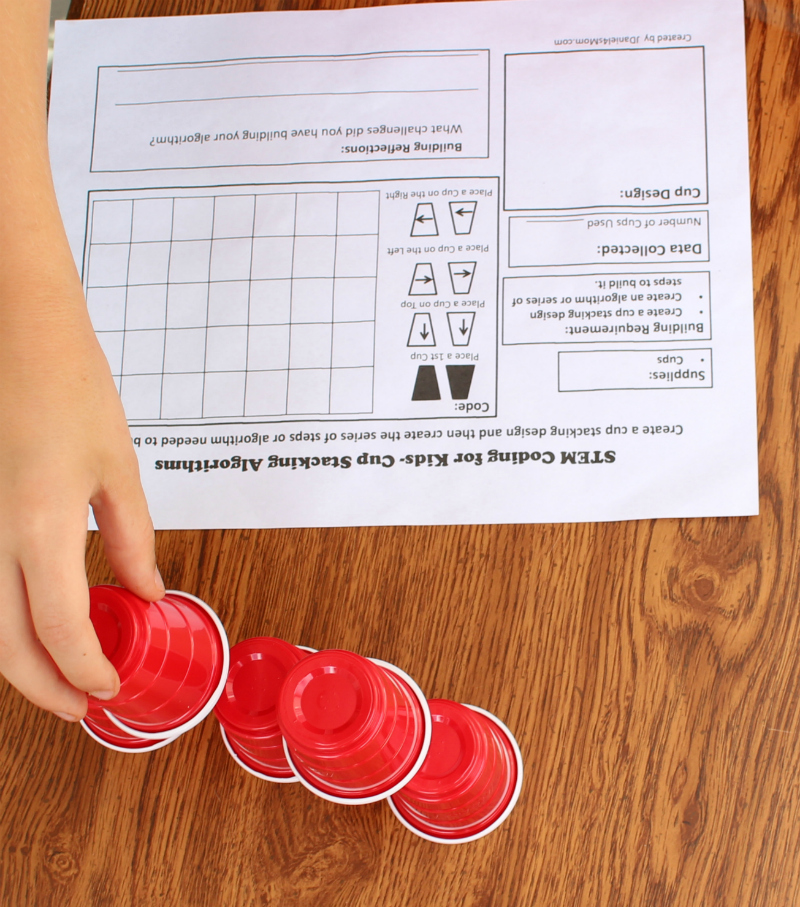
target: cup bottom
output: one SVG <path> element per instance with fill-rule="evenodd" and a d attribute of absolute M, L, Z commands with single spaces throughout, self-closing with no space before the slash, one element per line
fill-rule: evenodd
<path fill-rule="evenodd" d="M 181 591 L 168 590 L 164 597 L 183 598 L 199 608 L 206 619 L 214 625 L 221 647 L 221 657 L 219 678 L 210 696 L 205 703 L 195 714 L 173 727 L 160 727 L 154 730 L 144 730 L 120 719 L 108 710 L 104 710 L 109 720 L 121 731 L 144 741 L 162 740 L 165 734 L 173 738 L 179 736 L 201 723 L 213 709 L 222 694 L 227 679 L 230 660 L 230 652 L 226 632 L 217 614 L 202 600 L 188 593 Z"/>
<path fill-rule="evenodd" d="M 411 822 L 408 817 L 402 814 L 394 802 L 392 796 L 388 798 L 389 806 L 396 817 L 409 831 L 426 840 L 437 843 L 451 844 L 466 843 L 477 840 L 489 834 L 501 825 L 512 812 L 519 798 L 523 777 L 523 764 L 521 752 L 513 735 L 504 723 L 498 718 L 484 709 L 471 705 L 463 704 L 468 708 L 490 720 L 508 745 L 513 754 L 516 776 L 510 797 L 497 815 L 486 817 L 484 827 L 465 835 L 450 834 L 429 828 L 418 827 Z"/>
<path fill-rule="evenodd" d="M 331 802 L 346 805 L 363 805 L 386 799 L 406 785 L 421 768 L 430 747 L 432 728 L 432 720 L 427 700 L 419 687 L 413 679 L 403 671 L 395 666 L 376 658 L 369 658 L 373 663 L 392 673 L 406 684 L 422 708 L 424 729 L 421 748 L 415 761 L 404 776 L 382 791 L 368 795 L 357 794 L 351 795 L 336 794 L 320 788 L 314 781 L 304 776 L 293 760 L 285 737 L 283 742 L 286 758 L 301 784 L 314 794 Z"/>

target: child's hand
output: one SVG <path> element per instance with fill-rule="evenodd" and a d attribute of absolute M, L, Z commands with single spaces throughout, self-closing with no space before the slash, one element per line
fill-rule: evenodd
<path fill-rule="evenodd" d="M 139 478 L 138 465 L 119 398 L 106 361 L 90 325 L 74 265 L 57 254 L 44 262 L 36 260 L 37 249 L 30 249 L 30 261 L 10 263 L 0 252 L 0 625 L 0 672 L 32 702 L 72 720 L 85 715 L 86 691 L 104 699 L 116 694 L 119 682 L 115 670 L 102 653 L 90 620 L 84 556 L 89 503 L 93 506 L 110 563 L 120 583 L 147 600 L 159 599 L 165 590 L 156 569 L 153 528 Z"/>
<path fill-rule="evenodd" d="M 80 283 L 58 211 L 48 160 L 45 101 L 49 0 L 0 0 L 0 673 L 33 702 L 72 720 L 83 717 L 87 707 L 86 691 L 106 700 L 117 693 L 119 679 L 102 651 L 89 618 L 89 599 L 85 568 L 85 545 L 89 503 L 93 506 L 109 560 L 119 581 L 144 599 L 159 599 L 165 592 L 154 561 L 153 529 L 139 477 L 137 461 L 114 382 L 90 323 Z"/>

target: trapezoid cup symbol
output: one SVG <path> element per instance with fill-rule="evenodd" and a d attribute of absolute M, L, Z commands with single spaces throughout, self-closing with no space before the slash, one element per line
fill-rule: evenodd
<path fill-rule="evenodd" d="M 416 207 L 415 213 L 410 234 L 412 237 L 431 236 L 438 236 L 438 228 L 433 203 L 418 203 Z"/>
<path fill-rule="evenodd" d="M 477 205 L 477 201 L 470 201 L 464 202 L 450 201 L 449 205 L 452 223 L 455 234 L 462 235 L 471 233 L 472 228 Z"/>
<path fill-rule="evenodd" d="M 460 295 L 470 293 L 476 268 L 476 262 L 449 262 L 448 265 L 453 293 Z"/>
<path fill-rule="evenodd" d="M 412 395 L 412 401 L 439 401 L 441 397 L 435 366 L 431 365 L 419 365 Z"/>
<path fill-rule="evenodd" d="M 475 312 L 448 312 L 447 317 L 451 340 L 453 346 L 468 346 L 470 342 L 475 318 Z"/>
<path fill-rule="evenodd" d="M 437 290 L 436 283 L 432 265 L 429 263 L 418 263 L 415 267 L 408 293 L 408 295 L 415 296 L 437 295 Z"/>
<path fill-rule="evenodd" d="M 434 347 L 436 345 L 431 314 L 426 313 L 416 313 L 413 317 L 410 331 L 407 343 L 407 347 Z"/>
<path fill-rule="evenodd" d="M 468 399 L 475 368 L 474 364 L 466 364 L 464 365 L 446 365 L 446 371 L 452 400 L 464 400 Z"/>

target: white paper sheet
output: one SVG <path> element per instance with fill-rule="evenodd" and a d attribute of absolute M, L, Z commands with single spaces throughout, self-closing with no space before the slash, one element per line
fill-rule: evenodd
<path fill-rule="evenodd" d="M 94 324 L 123 398 L 156 527 L 250 527 L 570 521 L 756 514 L 757 466 L 743 20 L 740 0 L 505 0 L 353 10 L 59 23 L 50 119 L 53 163 L 59 197 Z"/>

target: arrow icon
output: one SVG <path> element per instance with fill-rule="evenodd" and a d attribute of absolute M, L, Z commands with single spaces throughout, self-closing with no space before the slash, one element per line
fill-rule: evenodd
<path fill-rule="evenodd" d="M 447 312 L 448 324 L 451 340 L 453 346 L 467 346 L 470 344 L 471 336 L 475 318 L 475 312 Z"/>
<path fill-rule="evenodd" d="M 435 295 L 437 292 L 433 269 L 431 263 L 420 263 L 416 264 L 408 294 L 417 296 L 426 295 Z"/>
<path fill-rule="evenodd" d="M 423 346 L 432 347 L 436 346 L 431 314 L 427 313 L 416 313 L 413 317 L 408 339 L 407 344 L 408 347 L 421 347 Z"/>
<path fill-rule="evenodd" d="M 455 234 L 460 235 L 471 233 L 472 228 L 477 205 L 477 201 L 461 202 L 450 201 L 449 205 L 452 223 Z"/>
<path fill-rule="evenodd" d="M 448 265 L 453 293 L 456 294 L 467 294 L 471 292 L 472 284 L 476 268 L 476 262 L 449 262 Z"/>
<path fill-rule="evenodd" d="M 417 203 L 410 235 L 413 237 L 420 236 L 438 236 L 438 230 L 433 203 Z"/>

